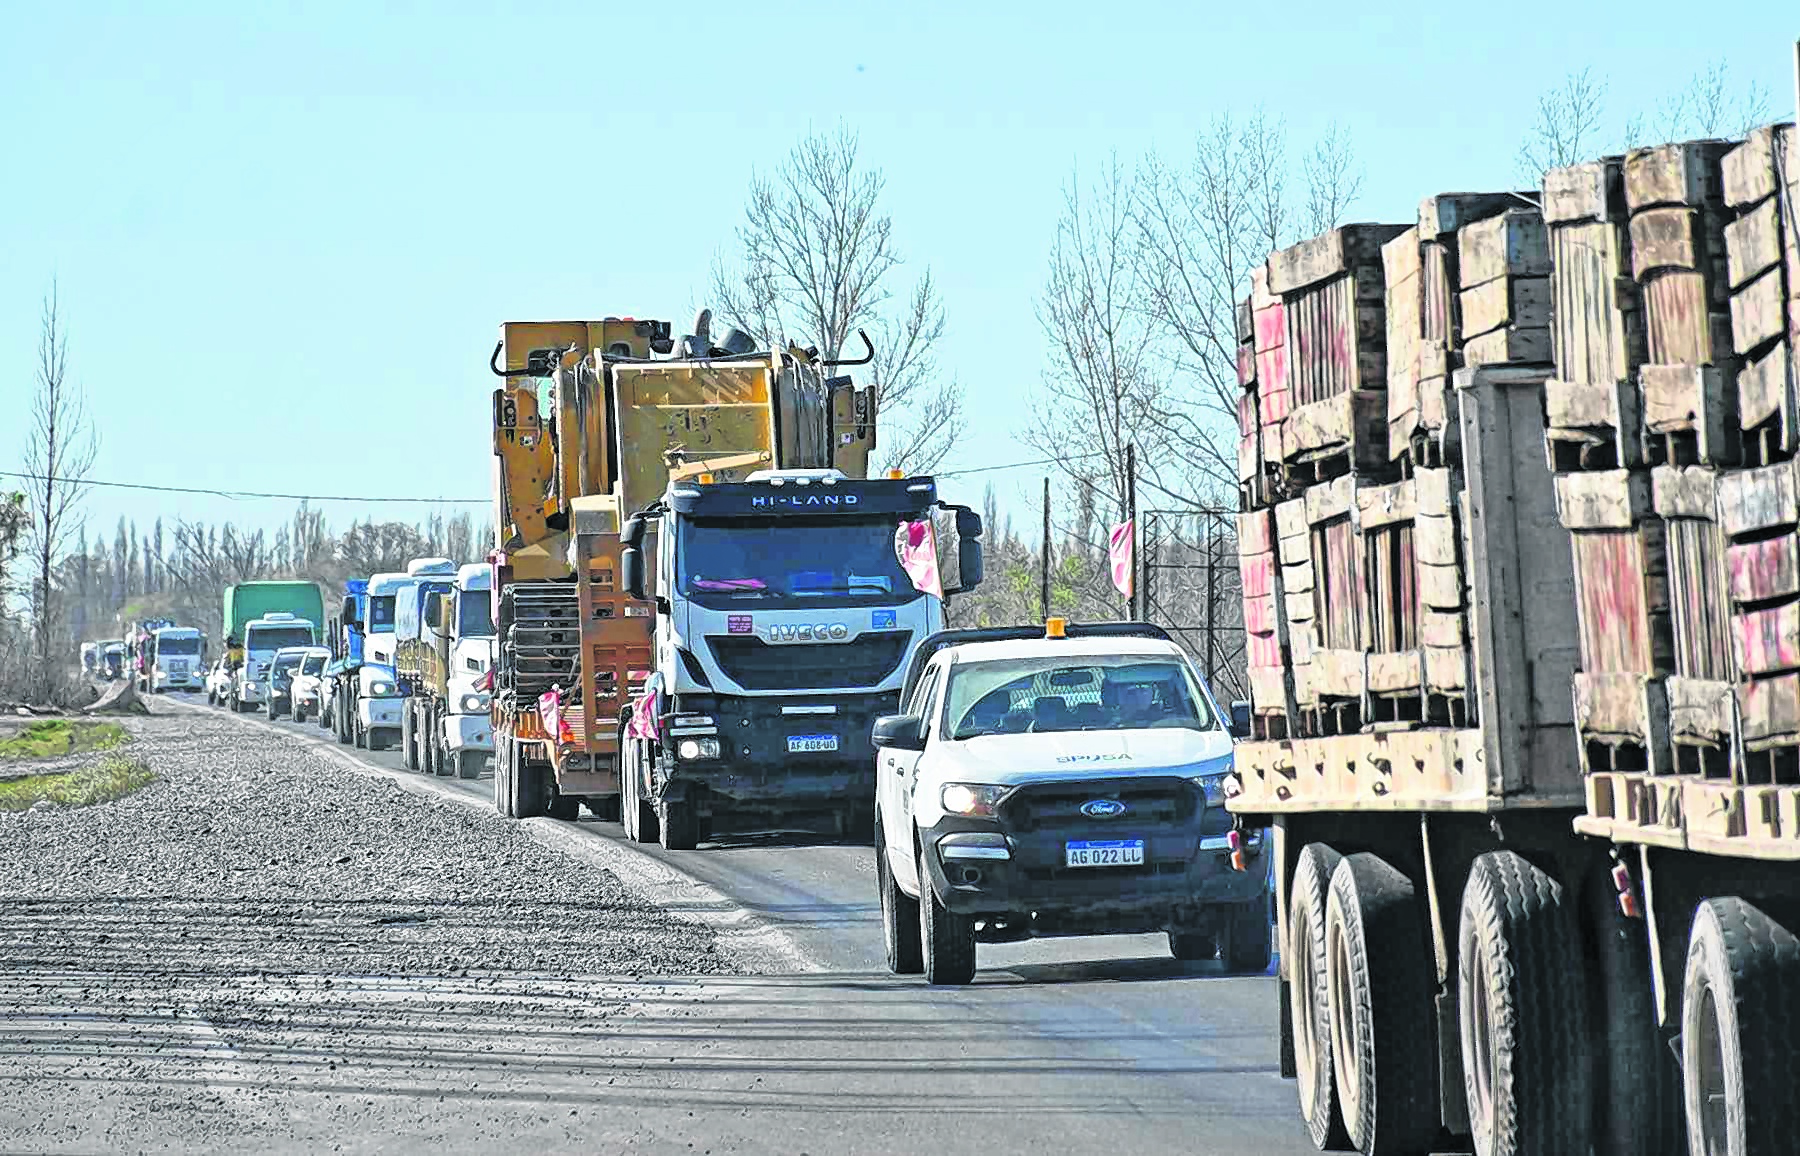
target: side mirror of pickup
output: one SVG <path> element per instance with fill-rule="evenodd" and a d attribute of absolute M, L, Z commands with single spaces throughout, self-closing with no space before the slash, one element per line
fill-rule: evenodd
<path fill-rule="evenodd" d="M 621 584 L 629 596 L 635 600 L 642 601 L 647 600 L 645 563 L 642 551 L 637 545 L 627 545 L 622 548 L 620 558 Z"/>
<path fill-rule="evenodd" d="M 889 748 L 908 751 L 923 751 L 925 744 L 922 721 L 918 716 L 906 715 L 882 716 L 874 721 L 871 737 L 873 745 L 878 748 Z"/>

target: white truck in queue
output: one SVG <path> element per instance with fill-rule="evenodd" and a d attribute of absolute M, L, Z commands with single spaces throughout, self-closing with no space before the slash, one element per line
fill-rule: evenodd
<path fill-rule="evenodd" d="M 269 672 L 276 652 L 285 648 L 312 646 L 317 638 L 317 624 L 287 612 L 271 612 L 249 622 L 245 627 L 243 641 L 244 661 L 235 674 L 231 692 L 234 709 L 250 709 L 267 704 Z"/>
<path fill-rule="evenodd" d="M 171 690 L 186 690 L 195 691 L 204 689 L 204 662 L 205 640 L 198 628 L 173 626 L 154 630 L 147 675 L 150 692 L 155 693 Z"/>
<path fill-rule="evenodd" d="M 495 749 L 487 677 L 491 666 L 494 629 L 491 607 L 492 565 L 472 562 L 457 569 L 453 577 L 417 582 L 399 592 L 396 604 L 396 670 L 406 697 L 403 705 L 401 750 L 406 767 L 441 775 L 458 774 L 465 779 L 477 778 Z"/>
<path fill-rule="evenodd" d="M 374 575 L 368 581 L 365 620 L 363 624 L 362 660 L 347 688 L 354 697 L 346 716 L 348 734 L 339 733 L 354 745 L 380 751 L 400 739 L 405 702 L 395 667 L 398 641 L 394 627 L 399 592 L 428 577 L 455 574 L 455 562 L 442 558 L 412 559 L 406 572 L 387 572 Z"/>

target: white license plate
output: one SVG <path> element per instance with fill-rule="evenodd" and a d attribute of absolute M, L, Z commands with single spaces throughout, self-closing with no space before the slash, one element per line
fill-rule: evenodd
<path fill-rule="evenodd" d="M 839 749 L 838 739 L 837 735 L 799 735 L 787 737 L 787 749 L 790 753 L 809 752 L 831 752 Z"/>
<path fill-rule="evenodd" d="M 1141 840 L 1110 840 L 1106 841 L 1071 841 L 1065 844 L 1066 866 L 1070 868 L 1080 867 L 1141 866 L 1145 861 L 1145 842 Z"/>

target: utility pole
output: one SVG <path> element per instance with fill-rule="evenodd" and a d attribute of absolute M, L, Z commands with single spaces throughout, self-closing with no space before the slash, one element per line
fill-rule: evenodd
<path fill-rule="evenodd" d="M 1051 516 L 1050 515 L 1050 478 L 1046 475 L 1043 480 L 1043 519 L 1040 570 L 1040 619 L 1048 620 L 1050 613 Z"/>
<path fill-rule="evenodd" d="M 1126 456 L 1126 505 L 1125 518 L 1130 527 L 1130 569 L 1132 592 L 1128 599 L 1127 616 L 1132 621 L 1141 620 L 1139 609 L 1139 573 L 1136 478 L 1135 444 L 1128 444 Z"/>
<path fill-rule="evenodd" d="M 1215 657 L 1216 619 L 1216 550 L 1217 534 L 1213 514 L 1203 515 L 1206 526 L 1206 572 L 1207 606 L 1205 656 L 1206 675 L 1209 685 L 1214 681 L 1216 673 Z"/>

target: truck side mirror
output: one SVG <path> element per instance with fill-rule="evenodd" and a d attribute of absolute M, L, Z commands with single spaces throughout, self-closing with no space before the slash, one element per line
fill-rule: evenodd
<path fill-rule="evenodd" d="M 966 540 L 978 539 L 982 536 L 983 530 L 982 520 L 979 514 L 972 509 L 964 508 L 956 508 L 956 531 L 959 538 Z"/>
<path fill-rule="evenodd" d="M 1251 703 L 1246 700 L 1237 700 L 1230 704 L 1230 721 L 1229 732 L 1234 738 L 1247 739 L 1252 736 L 1251 713 Z"/>
<path fill-rule="evenodd" d="M 640 548 L 634 545 L 627 545 L 622 548 L 620 558 L 621 583 L 627 594 L 635 600 L 641 601 L 646 600 L 646 580 L 644 556 Z M 642 525 L 641 520 L 633 519 L 638 521 L 640 530 Z"/>
<path fill-rule="evenodd" d="M 620 529 L 620 540 L 622 545 L 635 548 L 641 546 L 645 531 L 645 521 L 641 515 L 634 514 L 627 518 Z"/>
<path fill-rule="evenodd" d="M 438 592 L 427 592 L 422 614 L 423 620 L 427 627 L 434 631 L 442 631 L 442 595 Z"/>
<path fill-rule="evenodd" d="M 980 540 L 963 536 L 958 542 L 958 565 L 959 583 L 955 593 L 970 591 L 979 586 L 983 578 L 983 555 Z"/>

